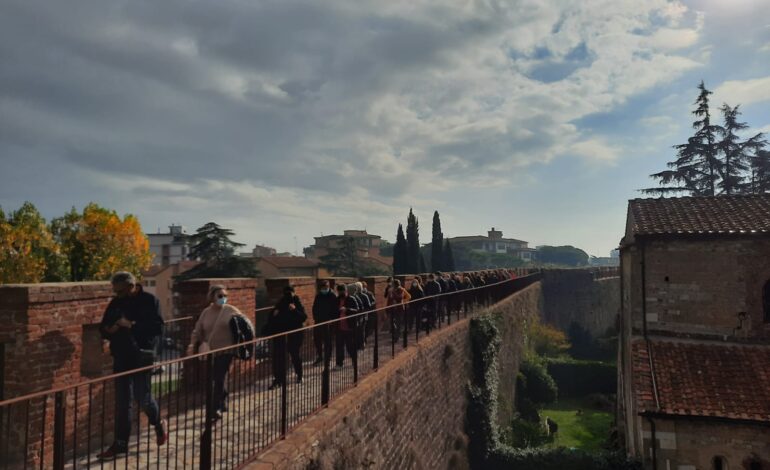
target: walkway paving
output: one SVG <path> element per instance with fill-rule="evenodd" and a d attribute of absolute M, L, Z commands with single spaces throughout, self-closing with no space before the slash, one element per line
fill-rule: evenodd
<path fill-rule="evenodd" d="M 256 378 L 260 368 L 240 375 L 235 372 L 244 362 L 235 361 L 231 369 L 229 409 L 215 425 L 213 430 L 212 469 L 234 469 L 280 437 L 282 392 L 281 387 L 271 390 L 267 388 L 271 381 L 271 377 Z M 205 411 L 201 394 L 189 398 L 189 411 L 176 414 L 169 413 L 161 398 L 162 416 L 168 416 L 170 434 L 169 443 L 161 447 L 156 446 L 154 433 L 145 424 L 141 439 L 132 436 L 128 455 L 109 462 L 95 460 L 100 448 L 69 463 L 64 467 L 71 470 L 80 469 L 197 469 L 200 462 L 200 442 L 204 431 Z M 311 361 L 304 361 L 303 365 L 304 375 L 302 384 L 296 383 L 293 372 L 289 373 L 287 392 L 288 428 L 293 427 L 321 406 L 322 365 L 313 366 Z M 350 359 L 347 355 L 343 368 L 332 367 L 330 371 L 330 389 L 332 399 L 341 395 L 347 389 L 353 386 L 353 369 Z M 359 380 L 373 371 L 373 338 L 370 338 L 368 346 L 359 353 Z M 379 339 L 379 365 L 384 365 L 392 358 L 390 333 L 382 332 Z M 400 343 L 395 346 L 396 354 L 404 348 Z M 413 344 L 414 336 L 408 340 Z"/>

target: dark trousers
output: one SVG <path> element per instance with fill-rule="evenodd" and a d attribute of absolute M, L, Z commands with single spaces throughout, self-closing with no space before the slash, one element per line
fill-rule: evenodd
<path fill-rule="evenodd" d="M 316 358 L 318 360 L 328 356 L 331 349 L 331 334 L 329 325 L 322 325 L 313 329 L 313 335 Z M 324 350 L 326 350 L 326 354 L 324 354 Z"/>
<path fill-rule="evenodd" d="M 298 378 L 302 378 L 302 362 L 300 354 L 300 350 L 303 340 L 303 333 L 294 333 L 294 334 L 279 336 L 273 340 L 272 351 L 272 360 L 273 372 L 275 381 L 281 383 L 285 381 L 286 363 L 286 358 L 287 352 L 291 359 L 296 374 Z"/>
<path fill-rule="evenodd" d="M 227 398 L 228 392 L 227 390 L 226 379 L 233 357 L 231 354 L 222 354 L 214 357 L 213 368 L 213 383 L 214 387 L 213 394 L 213 401 L 216 411 L 227 411 Z"/>
<path fill-rule="evenodd" d="M 132 407 L 134 399 L 138 401 L 142 409 L 147 416 L 150 425 L 155 426 L 159 425 L 159 418 L 160 414 L 158 405 L 152 395 L 151 388 L 151 377 L 150 370 L 120 377 L 115 379 L 115 442 L 122 446 L 126 446 L 129 440 L 131 432 L 131 425 Z M 115 373 L 130 370 L 136 367 L 129 361 L 123 361 L 115 360 L 113 369 Z"/>
<path fill-rule="evenodd" d="M 351 358 L 354 367 L 357 367 L 357 346 L 355 340 L 355 329 L 345 331 L 337 329 L 335 337 L 336 347 L 336 366 L 342 366 L 344 362 L 344 354 L 346 348 L 348 353 Z"/>

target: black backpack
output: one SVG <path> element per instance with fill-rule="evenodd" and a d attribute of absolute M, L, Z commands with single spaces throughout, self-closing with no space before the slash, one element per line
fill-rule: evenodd
<path fill-rule="evenodd" d="M 255 330 L 251 321 L 246 316 L 239 314 L 235 314 L 230 321 L 230 328 L 233 336 L 234 342 L 241 345 L 234 349 L 234 354 L 238 359 L 247 360 L 254 358 L 254 348 Z"/>

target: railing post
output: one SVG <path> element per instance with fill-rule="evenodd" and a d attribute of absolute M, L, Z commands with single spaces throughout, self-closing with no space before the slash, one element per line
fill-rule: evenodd
<path fill-rule="evenodd" d="M 55 392 L 54 415 L 53 446 L 53 468 L 56 470 L 63 470 L 65 463 L 65 428 L 66 410 L 64 400 L 64 391 Z"/>
<path fill-rule="evenodd" d="M 200 463 L 200 470 L 210 470 L 212 467 L 212 432 L 214 417 L 213 390 L 214 383 L 213 376 L 213 354 L 208 354 L 205 358 L 205 416 L 204 431 L 201 436 Z"/>
<path fill-rule="evenodd" d="M 403 347 L 405 350 L 408 346 L 408 310 L 412 308 L 408 306 L 403 307 L 402 316 L 403 343 Z"/>
<path fill-rule="evenodd" d="M 278 338 L 282 345 L 280 357 L 283 366 L 282 368 L 283 374 L 281 388 L 281 438 L 285 439 L 287 434 L 288 412 L 288 395 L 287 386 L 288 374 L 287 372 L 288 366 L 286 358 L 287 354 L 287 335 L 284 334 Z"/>
<path fill-rule="evenodd" d="M 379 317 L 382 311 L 378 310 L 376 314 L 374 326 L 374 340 L 373 363 L 373 369 L 377 371 L 379 364 Z"/>
<path fill-rule="evenodd" d="M 323 330 L 323 358 L 324 362 L 322 374 L 322 380 L 321 384 L 322 388 L 321 393 L 321 402 L 323 406 L 328 405 L 330 397 L 330 371 L 331 349 L 331 338 L 330 325 L 327 324 L 322 326 Z"/>

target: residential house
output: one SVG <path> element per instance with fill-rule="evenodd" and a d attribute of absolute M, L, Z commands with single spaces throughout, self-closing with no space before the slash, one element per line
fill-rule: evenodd
<path fill-rule="evenodd" d="M 647 469 L 770 469 L 770 356 L 770 195 L 742 195 L 734 196 L 639 199 L 629 201 L 625 234 L 621 244 L 622 310 L 619 327 L 618 424 L 628 453 L 642 458 Z"/>
<path fill-rule="evenodd" d="M 452 247 L 457 247 L 464 246 L 473 251 L 503 254 L 512 254 L 527 262 L 537 259 L 537 250 L 528 247 L 528 242 L 521 240 L 510 238 L 503 238 L 503 232 L 494 228 L 487 232 L 487 236 L 478 235 L 474 236 L 463 236 L 448 238 Z"/>
<path fill-rule="evenodd" d="M 151 267 L 146 271 L 142 273 L 142 285 L 144 290 L 156 296 L 160 302 L 161 312 L 165 320 L 167 320 L 177 317 L 177 312 L 175 306 L 173 292 L 174 277 L 197 266 L 200 262 L 187 260 L 164 266 L 156 265 Z"/>
<path fill-rule="evenodd" d="M 368 234 L 366 230 L 344 230 L 343 235 L 331 235 L 315 237 L 315 244 L 303 249 L 305 256 L 309 259 L 319 260 L 324 256 L 330 253 L 331 250 L 342 248 L 343 242 L 346 238 L 352 238 L 355 244 L 358 256 L 366 259 L 372 263 L 382 267 L 384 271 L 392 271 L 393 258 L 380 255 L 380 247 L 382 243 L 382 238 L 378 235 Z"/>
<path fill-rule="evenodd" d="M 260 277 L 266 278 L 289 277 L 302 277 L 306 276 L 316 278 L 318 278 L 319 262 L 301 257 L 291 256 L 265 256 L 255 259 L 256 266 L 260 273 Z"/>
<path fill-rule="evenodd" d="M 154 256 L 152 261 L 153 265 L 168 266 L 187 260 L 189 252 L 188 236 L 183 226 L 172 224 L 169 228 L 169 233 L 161 233 L 147 234 L 149 242 L 149 247 Z"/>

